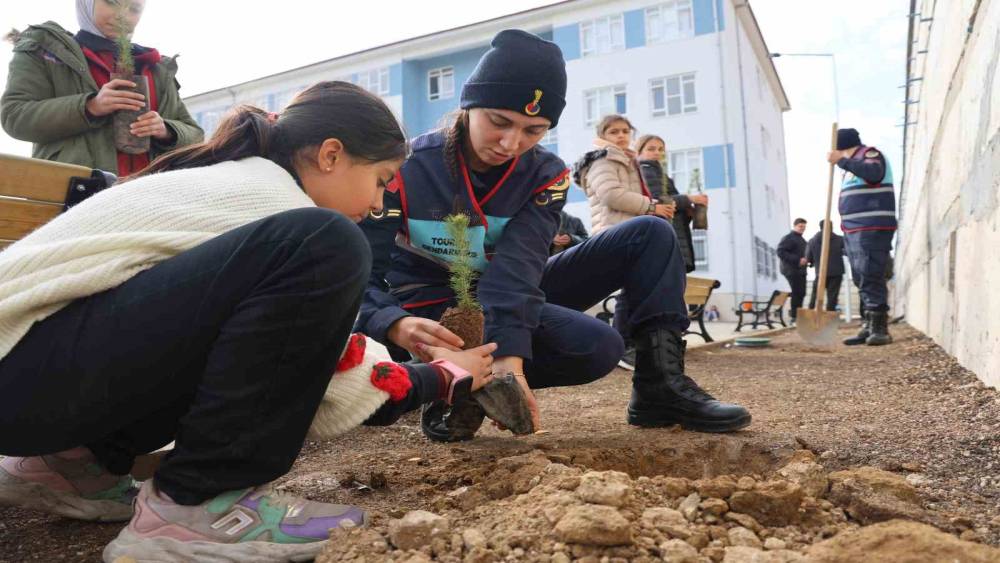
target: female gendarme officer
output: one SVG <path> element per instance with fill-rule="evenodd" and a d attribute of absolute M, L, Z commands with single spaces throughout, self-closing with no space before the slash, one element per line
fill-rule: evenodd
<path fill-rule="evenodd" d="M 623 354 L 623 339 L 615 329 L 581 312 L 624 287 L 629 312 L 624 330 L 637 341 L 638 355 L 627 419 L 633 424 L 647 426 L 679 424 L 698 431 L 731 431 L 747 426 L 751 418 L 746 408 L 717 401 L 683 373 L 684 345 L 681 335 L 688 325 L 684 299 L 685 267 L 670 223 L 654 216 L 632 218 L 548 260 L 548 247 L 556 231 L 570 182 L 566 166 L 556 155 L 536 146 L 548 129 L 555 127 L 565 105 L 566 65 L 558 46 L 522 30 L 507 30 L 498 34 L 461 91 L 461 111 L 451 127 L 422 135 L 413 141 L 413 153 L 386 192 L 383 212 L 361 223 L 373 248 L 373 272 L 356 328 L 386 345 L 396 354 L 423 356 L 423 345 L 460 347 L 459 338 L 436 322 L 454 300 L 448 281 L 450 239 L 441 220 L 457 210 L 470 216 L 469 236 L 479 274 L 477 294 L 485 312 L 485 341 L 497 343 L 493 373 L 515 373 L 527 396 L 535 424 L 539 428 L 538 410 L 530 389 L 588 383 L 609 373 Z M 470 439 L 485 416 L 476 403 L 469 401 L 446 410 L 438 405 L 425 409 L 422 426 L 427 437 L 441 441 Z"/>

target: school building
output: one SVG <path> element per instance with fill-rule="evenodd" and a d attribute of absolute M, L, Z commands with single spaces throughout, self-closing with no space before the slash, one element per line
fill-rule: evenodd
<path fill-rule="evenodd" d="M 782 113 L 789 110 L 789 103 L 748 0 L 568 0 L 551 5 L 358 52 L 186 98 L 187 107 L 210 135 L 226 112 L 237 103 L 250 103 L 271 111 L 280 111 L 301 88 L 318 81 L 337 79 L 354 82 L 381 96 L 399 117 L 412 137 L 441 125 L 444 116 L 457 108 L 461 87 L 498 30 L 522 28 L 559 44 L 567 61 L 568 83 L 567 104 L 558 128 L 550 131 L 542 143 L 571 165 L 591 147 L 596 122 L 607 113 L 624 113 L 640 131 L 665 137 L 668 147 L 668 168 L 680 191 L 704 190 L 710 198 L 709 230 L 695 233 L 698 275 L 719 279 L 723 283 L 713 299 L 725 316 L 736 301 L 755 295 L 765 297 L 788 286 L 778 272 L 775 247 L 790 225 Z M 566 209 L 589 225 L 590 214 L 584 193 L 576 186 L 570 192 Z"/>

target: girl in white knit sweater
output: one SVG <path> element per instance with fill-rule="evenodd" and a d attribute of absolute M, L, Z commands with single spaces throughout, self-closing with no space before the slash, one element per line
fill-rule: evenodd
<path fill-rule="evenodd" d="M 330 528 L 363 525 L 367 515 L 360 508 L 318 503 L 274 493 L 263 485 L 285 474 L 294 462 L 350 334 L 371 268 L 370 247 L 355 223 L 382 208 L 382 193 L 408 153 L 405 135 L 381 99 L 347 82 L 326 82 L 305 90 L 279 116 L 246 106 L 238 107 L 210 141 L 166 154 L 136 176 L 83 202 L 0 254 L 0 453 L 9 455 L 0 462 L 0 503 L 38 509 L 80 519 L 132 521 L 104 551 L 104 560 L 171 561 L 283 561 L 309 559 L 321 549 Z M 478 389 L 489 377 L 493 344 L 461 353 L 427 346 L 433 364 L 390 364 L 371 376 L 370 384 L 392 396 L 367 422 L 384 425 L 426 402 L 447 397 L 459 380 Z M 135 458 L 173 442 L 176 447 L 137 493 L 129 474 Z"/>

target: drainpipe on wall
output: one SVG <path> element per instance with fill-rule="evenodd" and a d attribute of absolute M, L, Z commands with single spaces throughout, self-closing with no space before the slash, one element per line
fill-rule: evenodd
<path fill-rule="evenodd" d="M 739 76 L 741 109 L 743 126 L 744 154 L 746 181 L 747 187 L 748 221 L 750 236 L 749 240 L 753 241 L 755 232 L 754 227 L 752 196 L 752 190 L 749 159 L 749 144 L 747 128 L 748 127 L 746 109 L 745 90 L 741 50 L 741 42 L 739 36 L 739 18 L 734 18 L 735 22 L 734 31 L 736 40 L 738 69 Z M 758 297 L 758 288 L 756 266 L 752 278 L 752 283 L 754 298 Z M 737 9 L 746 8 L 748 4 L 744 1 L 734 7 Z"/>
<path fill-rule="evenodd" d="M 719 66 L 720 96 L 720 103 L 724 158 L 723 158 L 725 173 L 726 184 L 731 174 L 735 178 L 735 171 L 729 171 L 728 147 L 729 143 L 728 122 L 726 107 L 726 95 L 722 38 L 722 32 L 719 28 L 719 15 L 717 9 L 717 2 L 711 1 L 715 33 Z M 736 244 L 733 193 L 735 186 L 726 186 L 726 194 L 728 214 L 731 257 L 732 287 L 734 307 L 738 304 L 737 294 L 738 290 L 737 258 L 738 256 Z"/>

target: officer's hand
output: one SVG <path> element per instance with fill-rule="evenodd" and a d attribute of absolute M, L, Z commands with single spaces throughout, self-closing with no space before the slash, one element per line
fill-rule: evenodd
<path fill-rule="evenodd" d="M 830 164 L 835 164 L 844 156 L 842 151 L 837 150 L 833 150 L 828 153 L 827 159 Z"/>
<path fill-rule="evenodd" d="M 558 234 L 554 237 L 553 242 L 557 245 L 565 246 L 570 244 L 571 240 L 570 236 L 566 234 Z"/>
<path fill-rule="evenodd" d="M 460 351 L 464 343 L 459 337 L 434 320 L 411 316 L 397 320 L 390 328 L 387 335 L 390 341 L 406 350 L 423 361 L 428 362 L 434 359 L 419 349 L 418 344 L 443 348 L 454 351 Z"/>
<path fill-rule="evenodd" d="M 473 378 L 472 391 L 476 391 L 485 385 L 492 379 L 493 361 L 492 353 L 497 349 L 496 343 L 490 343 L 463 351 L 454 351 L 441 347 L 427 346 L 423 344 L 417 344 L 417 349 L 434 360 L 442 359 L 452 362 L 471 374 Z"/>
<path fill-rule="evenodd" d="M 92 115 L 98 117 L 105 116 L 120 110 L 140 111 L 145 107 L 145 97 L 141 94 L 127 90 L 119 90 L 123 88 L 136 88 L 136 83 L 122 79 L 114 79 L 102 86 L 97 95 L 86 102 L 86 110 Z"/>
<path fill-rule="evenodd" d="M 808 262 L 806 258 L 802 257 L 804 258 L 800 258 L 799 264 L 801 265 L 799 266 L 806 266 Z"/>
<path fill-rule="evenodd" d="M 696 205 L 708 206 L 708 196 L 704 194 L 696 194 L 692 195 L 687 196 L 691 202 Z"/>

